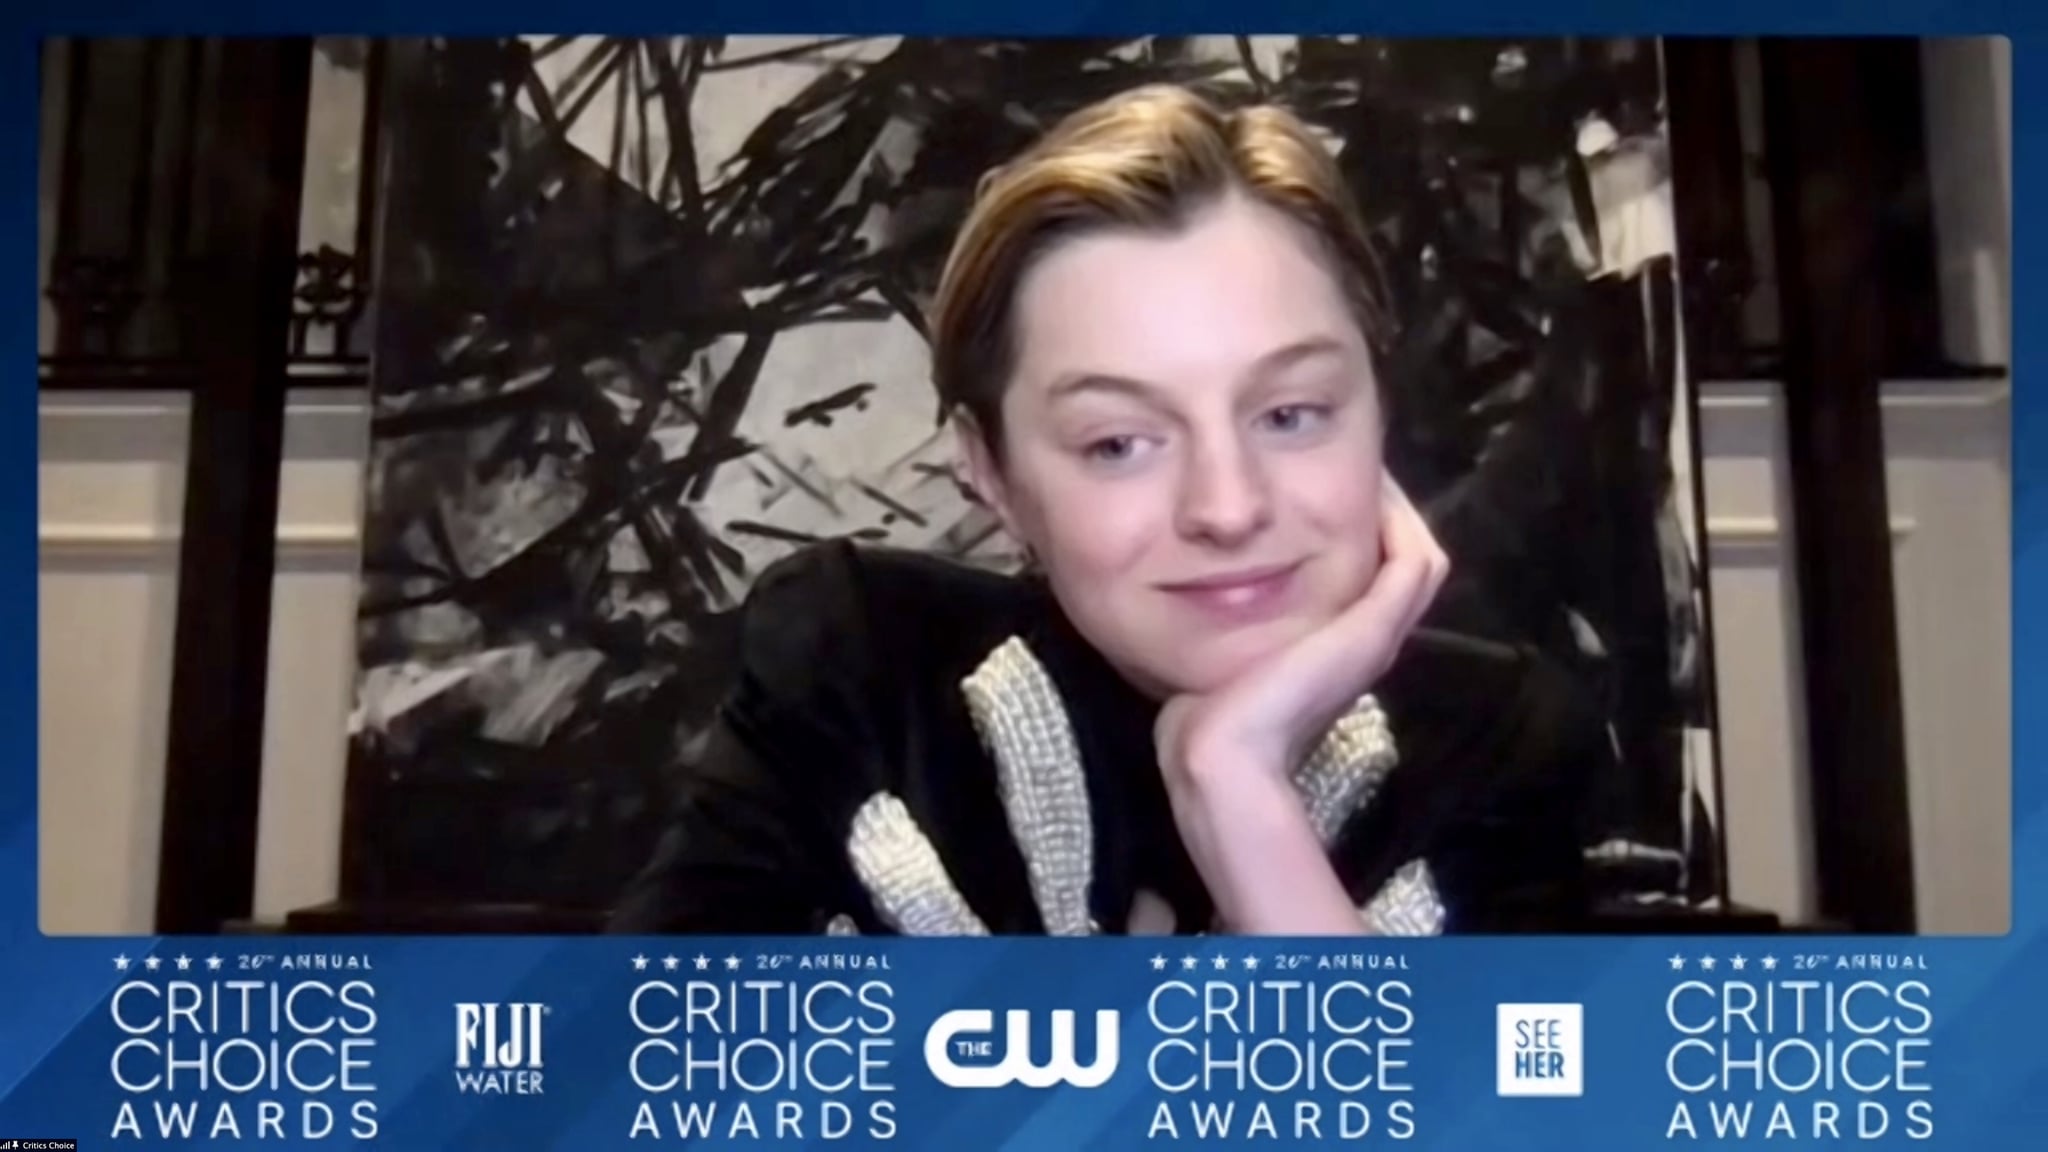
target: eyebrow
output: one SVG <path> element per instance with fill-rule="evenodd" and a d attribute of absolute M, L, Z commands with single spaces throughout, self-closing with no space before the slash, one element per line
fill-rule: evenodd
<path fill-rule="evenodd" d="M 1066 375 L 1056 379 L 1048 389 L 1048 399 L 1055 400 L 1085 392 L 1102 392 L 1127 396 L 1143 401 L 1153 401 L 1160 389 L 1155 385 L 1142 380 L 1111 374 L 1085 372 Z M 1324 356 L 1341 355 L 1346 347 L 1338 340 L 1324 335 L 1293 342 L 1262 355 L 1252 366 L 1248 376 L 1254 379 L 1272 374 L 1302 361 Z"/>

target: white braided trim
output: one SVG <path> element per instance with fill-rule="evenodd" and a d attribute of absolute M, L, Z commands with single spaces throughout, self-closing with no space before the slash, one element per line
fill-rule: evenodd
<path fill-rule="evenodd" d="M 897 931 L 912 936 L 966 936 L 990 934 L 952 883 L 936 850 L 899 798 L 886 792 L 874 794 L 856 813 L 848 839 L 848 853 L 859 879 L 872 896 L 879 914 Z"/>
<path fill-rule="evenodd" d="M 997 765 L 1002 804 L 1027 868 L 1034 898 L 1049 935 L 1090 935 L 1096 930 L 1089 909 L 1089 890 L 1093 877 L 1093 824 L 1082 759 L 1071 723 L 1052 679 L 1022 641 L 1014 637 L 996 648 L 960 685 L 979 735 Z"/>

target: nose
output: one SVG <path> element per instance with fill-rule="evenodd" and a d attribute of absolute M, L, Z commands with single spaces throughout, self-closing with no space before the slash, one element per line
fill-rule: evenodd
<path fill-rule="evenodd" d="M 1247 542 L 1269 526 L 1273 511 L 1267 480 L 1257 457 L 1232 436 L 1199 447 L 1192 453 L 1182 479 L 1176 518 L 1178 531 L 1184 537 L 1227 548 Z"/>

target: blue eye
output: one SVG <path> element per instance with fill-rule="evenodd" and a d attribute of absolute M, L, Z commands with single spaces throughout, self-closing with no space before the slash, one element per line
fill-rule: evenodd
<path fill-rule="evenodd" d="M 1297 433 L 1319 427 L 1329 416 L 1329 410 L 1326 406 L 1306 404 L 1290 404 L 1271 409 L 1260 417 L 1261 423 L 1270 430 L 1285 434 Z"/>
<path fill-rule="evenodd" d="M 1089 466 L 1101 469 L 1119 471 L 1139 465 L 1161 444 L 1157 438 L 1139 434 L 1123 434 L 1102 437 L 1088 443 L 1080 449 L 1080 456 Z"/>
<path fill-rule="evenodd" d="M 1091 460 L 1106 463 L 1117 463 L 1129 460 L 1137 452 L 1138 446 L 1137 438 L 1132 436 L 1113 436 L 1096 441 L 1086 446 L 1082 452 Z"/>

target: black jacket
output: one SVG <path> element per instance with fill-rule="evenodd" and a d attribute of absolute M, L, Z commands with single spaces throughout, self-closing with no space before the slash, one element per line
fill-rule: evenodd
<path fill-rule="evenodd" d="M 1135 893 L 1148 888 L 1170 900 L 1184 932 L 1208 926 L 1214 908 L 1177 835 L 1151 742 L 1156 706 L 1131 689 L 1072 628 L 1040 581 L 973 570 L 934 557 L 833 543 L 810 548 L 765 571 L 743 609 L 740 674 L 700 760 L 691 767 L 657 856 L 630 888 L 611 923 L 613 932 L 741 935 L 822 933 L 836 916 L 866 934 L 892 931 L 849 861 L 846 845 L 855 812 L 878 791 L 899 796 L 936 851 L 958 892 L 992 933 L 1034 934 L 1046 931 L 999 790 L 996 769 L 964 701 L 960 683 L 1003 640 L 1020 637 L 1057 684 L 1084 766 L 1095 848 L 1088 903 L 1101 932 L 1122 933 Z M 1332 858 L 1351 893 L 1363 904 L 1407 862 L 1426 860 L 1450 932 L 1565 932 L 1579 928 L 1590 898 L 1581 824 L 1590 780 L 1609 768 L 1610 742 L 1566 676 L 1531 653 L 1428 627 L 1414 635 L 1376 693 L 1387 715 L 1400 762 L 1333 843 Z"/>

